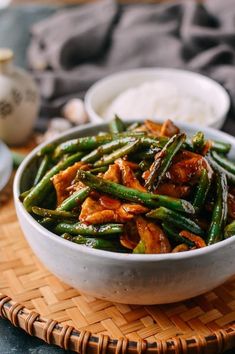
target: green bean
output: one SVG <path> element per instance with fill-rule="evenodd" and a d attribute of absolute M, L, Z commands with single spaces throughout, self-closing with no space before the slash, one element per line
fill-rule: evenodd
<path fill-rule="evenodd" d="M 134 159 L 137 160 L 153 160 L 156 153 L 160 151 L 160 148 L 158 147 L 151 147 L 146 150 L 138 152 L 134 155 Z M 141 142 L 141 139 L 140 140 Z"/>
<path fill-rule="evenodd" d="M 127 127 L 127 131 L 133 131 L 140 126 L 140 123 L 136 122 L 135 122 L 131 124 Z"/>
<path fill-rule="evenodd" d="M 60 206 L 56 208 L 56 211 L 69 211 L 81 204 L 86 198 L 89 194 L 90 192 L 90 188 L 88 187 L 84 187 L 84 188 L 77 191 L 76 191 L 66 199 L 62 202 Z M 40 221 L 40 224 L 44 226 L 50 225 L 53 221 L 51 218 L 47 217 L 44 218 L 44 219 Z"/>
<path fill-rule="evenodd" d="M 205 157 L 215 172 L 222 173 L 226 175 L 228 182 L 229 182 L 233 185 L 235 185 L 235 175 L 228 171 L 223 167 L 216 162 L 212 156 L 213 155 L 209 155 Z"/>
<path fill-rule="evenodd" d="M 116 114 L 115 117 L 111 122 L 110 120 L 109 126 L 110 132 L 111 134 L 115 134 L 120 133 L 126 130 L 126 128 L 124 123 Z"/>
<path fill-rule="evenodd" d="M 19 199 L 22 203 L 23 201 L 28 194 L 29 194 L 32 189 L 32 188 L 29 189 L 23 192 L 19 195 Z"/>
<path fill-rule="evenodd" d="M 194 198 L 193 204 L 194 208 L 198 211 L 200 211 L 204 205 L 206 198 L 210 188 L 211 181 L 209 177 L 208 173 L 206 169 L 203 169 L 201 173 L 199 184 L 197 187 L 197 189 Z"/>
<path fill-rule="evenodd" d="M 49 167 L 50 163 L 50 159 L 48 155 L 45 155 L 42 160 L 36 175 L 35 177 L 34 184 L 32 185 L 36 186 L 40 181 L 43 177 L 47 171 Z"/>
<path fill-rule="evenodd" d="M 118 198 L 135 202 L 143 204 L 151 208 L 151 207 L 155 208 L 159 206 L 165 206 L 178 211 L 190 213 L 194 213 L 195 212 L 194 208 L 188 201 L 180 199 L 169 197 L 164 195 L 160 195 L 138 191 L 138 190 L 121 185 L 95 176 L 88 172 L 82 170 L 78 170 L 77 174 L 77 178 L 81 181 L 86 185 L 93 189 L 102 193 L 106 193 Z"/>
<path fill-rule="evenodd" d="M 212 139 L 212 144 L 211 149 L 221 153 L 227 154 L 231 149 L 231 145 L 230 143 L 226 143 L 218 141 L 213 141 Z"/>
<path fill-rule="evenodd" d="M 227 225 L 224 230 L 224 237 L 227 238 L 234 236 L 235 236 L 235 219 L 234 221 Z"/>
<path fill-rule="evenodd" d="M 57 219 L 55 220 L 64 219 L 73 219 L 77 217 L 77 215 L 71 212 L 67 211 L 57 210 L 53 210 L 39 207 L 35 206 L 36 207 L 32 207 L 32 212 L 37 215 L 46 218 Z"/>
<path fill-rule="evenodd" d="M 201 153 L 199 152 L 201 152 L 203 148 L 205 143 L 204 134 L 204 133 L 200 131 L 198 132 L 192 137 L 192 141 L 193 151 Z"/>
<path fill-rule="evenodd" d="M 219 154 L 215 151 L 211 151 L 211 155 L 214 160 L 221 166 L 229 172 L 235 175 L 235 163 L 229 160 L 225 157 Z"/>
<path fill-rule="evenodd" d="M 182 236 L 177 232 L 170 227 L 169 224 L 165 223 L 162 223 L 162 227 L 164 231 L 167 235 L 170 240 L 177 244 L 181 244 L 184 243 L 188 245 L 189 247 L 193 247 L 196 245 L 193 242 L 186 238 Z"/>
<path fill-rule="evenodd" d="M 81 245 L 84 245 L 91 248 L 96 249 L 104 250 L 108 251 L 117 252 L 119 247 L 120 247 L 120 242 L 119 244 L 116 242 L 105 239 L 93 238 L 84 237 L 80 235 L 76 236 L 73 236 L 67 233 L 66 233 L 61 236 L 62 238 L 73 242 Z"/>
<path fill-rule="evenodd" d="M 146 214 L 146 216 L 152 218 L 160 220 L 171 225 L 177 226 L 177 227 L 182 229 L 183 230 L 187 230 L 195 234 L 200 236 L 204 236 L 204 232 L 200 227 L 200 226 L 190 219 L 172 210 L 168 209 L 164 207 L 160 207 L 159 209 L 153 210 Z"/>
<path fill-rule="evenodd" d="M 51 169 L 46 174 L 41 180 L 30 192 L 26 197 L 24 200 L 23 204 L 27 211 L 31 211 L 32 206 L 37 206 L 44 198 L 50 189 L 52 185 L 51 180 L 52 177 L 61 171 L 74 164 L 75 162 L 80 160 L 83 154 L 79 152 L 75 154 L 70 156 L 64 160 L 60 162 Z"/>
<path fill-rule="evenodd" d="M 13 162 L 13 166 L 15 169 L 19 167 L 19 166 L 22 162 L 26 156 L 26 155 L 20 153 L 14 152 L 12 151 L 11 153 Z"/>
<path fill-rule="evenodd" d="M 216 185 L 217 197 L 213 210 L 212 217 L 208 233 L 207 242 L 208 245 L 211 245 L 218 242 L 218 241 L 222 240 L 223 236 L 222 231 L 226 221 L 227 217 L 227 201 L 228 191 L 226 175 L 222 173 L 216 175 Z"/>
<path fill-rule="evenodd" d="M 72 235 L 94 236 L 100 236 L 102 237 L 108 235 L 114 235 L 121 234 L 123 231 L 123 225 L 121 224 L 117 224 L 95 225 L 87 225 L 80 222 L 78 222 L 74 224 L 64 223 L 66 222 L 62 222 L 58 224 L 57 224 L 54 230 L 55 232 L 59 234 L 68 233 Z"/>
<path fill-rule="evenodd" d="M 129 137 L 140 137 L 146 135 L 146 133 L 144 132 L 122 132 L 124 133 L 115 134 L 115 135 L 111 134 L 107 134 L 99 136 L 90 136 L 74 139 L 61 143 L 56 149 L 55 156 L 59 156 L 64 153 L 69 153 L 69 154 L 80 151 L 90 151 L 99 147 L 99 146 L 120 138 Z"/>
<path fill-rule="evenodd" d="M 103 156 L 101 159 L 94 163 L 94 166 L 97 167 L 102 167 L 100 166 L 108 165 L 112 163 L 117 159 L 121 157 L 125 156 L 136 151 L 140 144 L 140 142 L 139 140 L 135 140 L 134 142 L 127 144 L 120 148 L 112 152 L 111 154 Z"/>
<path fill-rule="evenodd" d="M 126 144 L 135 141 L 135 138 L 133 137 L 128 137 L 124 138 L 120 138 L 103 145 L 99 146 L 99 147 L 92 151 L 87 155 L 86 155 L 80 160 L 87 163 L 92 163 L 96 161 L 102 156 L 106 154 L 110 153 L 114 150 L 125 145 Z"/>
<path fill-rule="evenodd" d="M 77 191 L 76 191 L 61 203 L 61 205 L 55 210 L 60 211 L 69 211 L 76 207 L 84 201 L 89 194 L 90 193 L 90 189 L 89 187 L 85 187 L 81 189 Z"/>
<path fill-rule="evenodd" d="M 51 144 L 48 144 L 41 148 L 41 149 L 37 154 L 37 156 L 43 156 L 48 154 L 52 154 L 56 148 L 57 146 L 57 144 L 53 143 L 49 143 Z"/>
<path fill-rule="evenodd" d="M 164 147 L 160 153 L 159 156 L 154 162 L 152 166 L 150 174 L 145 184 L 148 190 L 154 192 L 164 177 L 171 164 L 173 158 L 179 150 L 184 142 L 186 138 L 185 134 L 177 134 L 172 137 Z"/>
<path fill-rule="evenodd" d="M 88 171 L 95 174 L 102 172 L 100 173 L 105 172 L 108 170 L 108 166 L 103 166 L 95 168 L 94 168 Z"/>
<path fill-rule="evenodd" d="M 140 138 L 141 144 L 144 146 L 149 147 L 164 148 L 164 147 L 167 143 L 169 140 L 169 138 L 165 137 L 159 137 L 155 138 L 146 136 L 144 136 Z"/>

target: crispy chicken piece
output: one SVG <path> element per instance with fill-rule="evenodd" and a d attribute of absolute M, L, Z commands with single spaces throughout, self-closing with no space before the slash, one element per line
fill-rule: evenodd
<path fill-rule="evenodd" d="M 201 152 L 202 155 L 205 156 L 211 148 L 212 146 L 212 142 L 211 140 L 207 140 Z"/>
<path fill-rule="evenodd" d="M 121 244 L 125 247 L 132 250 L 137 246 L 140 240 L 140 239 L 135 222 L 131 221 L 132 222 L 127 222 L 124 227 L 124 232 L 122 236 L 121 234 L 120 240 Z"/>
<path fill-rule="evenodd" d="M 202 158 L 202 156 L 201 155 L 190 151 L 185 150 L 181 150 L 183 151 L 179 151 L 174 157 L 173 160 L 173 164 L 176 164 L 174 163 L 185 161 L 192 158 Z"/>
<path fill-rule="evenodd" d="M 179 235 L 190 240 L 191 241 L 195 243 L 196 248 L 201 248 L 206 246 L 206 244 L 204 240 L 200 237 L 188 231 L 184 230 L 180 232 Z"/>
<path fill-rule="evenodd" d="M 176 253 L 181 252 L 188 251 L 189 249 L 188 245 L 183 243 L 184 244 L 180 244 L 175 247 L 174 248 L 172 251 L 172 253 Z"/>
<path fill-rule="evenodd" d="M 121 207 L 116 210 L 105 209 L 100 211 L 95 212 L 86 216 L 85 222 L 89 224 L 98 224 L 107 223 L 111 222 L 124 223 L 132 219 L 133 215 L 127 212 Z"/>
<path fill-rule="evenodd" d="M 150 174 L 150 170 L 147 170 L 143 172 L 142 177 L 145 181 L 147 180 Z"/>
<path fill-rule="evenodd" d="M 54 176 L 53 175 L 52 181 L 56 191 L 57 197 L 57 205 L 60 205 L 70 194 L 70 192 L 68 188 L 72 185 L 74 179 L 75 179 L 78 169 L 87 169 L 88 165 L 82 162 L 78 162 L 73 165 L 69 167 L 65 170 L 60 172 Z"/>
<path fill-rule="evenodd" d="M 139 215 L 136 219 L 136 223 L 139 235 L 145 246 L 145 253 L 151 254 L 152 253 L 167 253 L 171 252 L 171 247 L 168 239 L 161 228 L 157 225 L 154 223 L 147 220 L 140 216 Z"/>
<path fill-rule="evenodd" d="M 121 207 L 121 202 L 118 200 L 108 196 L 104 195 L 99 198 L 99 201 L 103 208 L 108 209 L 115 210 Z"/>
<path fill-rule="evenodd" d="M 195 154 L 193 155 L 197 155 L 187 159 L 183 160 L 173 164 L 170 168 L 167 173 L 167 176 L 170 180 L 175 181 L 178 183 L 185 183 L 192 182 L 195 176 L 196 179 L 200 178 L 201 172 L 204 167 L 209 173 L 209 178 L 210 178 L 213 172 L 211 168 L 207 162 L 202 156 Z"/>
<path fill-rule="evenodd" d="M 130 167 L 129 168 L 128 162 L 120 158 L 115 161 L 116 166 L 117 165 L 118 165 L 121 171 L 123 185 L 124 185 L 127 187 L 133 188 L 140 191 L 146 191 L 145 187 L 142 186 L 136 177 L 134 173 Z"/>
<path fill-rule="evenodd" d="M 162 136 L 161 135 L 162 125 L 158 123 L 156 123 L 150 120 L 145 120 L 144 125 L 145 123 L 145 126 L 149 132 L 151 134 L 156 137 Z"/>
<path fill-rule="evenodd" d="M 134 215 L 137 214 L 143 213 L 148 211 L 148 209 L 140 205 L 136 204 L 129 204 L 125 203 L 123 204 L 118 200 L 111 198 L 107 196 L 102 196 L 98 199 L 96 199 L 89 197 L 83 202 L 79 219 L 81 222 L 85 222 L 89 224 L 99 224 L 111 222 L 116 222 L 125 223 L 133 219 Z"/>
<path fill-rule="evenodd" d="M 79 219 L 81 222 L 86 222 L 87 217 L 92 214 L 103 210 L 104 208 L 100 205 L 99 201 L 94 199 L 90 197 L 87 197 L 83 203 L 82 206 L 80 214 Z"/>
<path fill-rule="evenodd" d="M 171 137 L 180 132 L 180 129 L 169 119 L 162 124 L 160 134 L 162 136 Z"/>
<path fill-rule="evenodd" d="M 104 173 L 103 178 L 103 179 L 108 180 L 112 182 L 119 183 L 121 182 L 121 173 L 118 165 L 117 164 L 113 164 L 109 166 L 108 170 Z"/>
<path fill-rule="evenodd" d="M 116 211 L 112 210 L 105 209 L 107 210 L 99 211 L 101 212 L 96 212 L 86 217 L 86 223 L 91 224 L 98 224 L 114 222 L 123 223 L 133 218 L 133 216 L 127 213 L 124 215 L 120 215 L 122 214 Z"/>
<path fill-rule="evenodd" d="M 190 191 L 190 186 L 182 185 L 178 185 L 171 183 L 162 183 L 164 184 L 160 184 L 158 188 L 156 189 L 155 193 L 158 194 L 167 195 L 171 197 L 178 198 L 184 198 L 189 195 Z"/>
<path fill-rule="evenodd" d="M 139 204 L 124 203 L 123 205 L 122 203 L 122 208 L 127 212 L 133 214 L 137 214 L 146 213 L 150 210 L 149 209 Z"/>

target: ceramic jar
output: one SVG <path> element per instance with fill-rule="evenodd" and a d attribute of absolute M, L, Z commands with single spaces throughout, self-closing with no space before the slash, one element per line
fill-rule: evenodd
<path fill-rule="evenodd" d="M 25 142 L 32 132 L 37 116 L 39 105 L 39 96 L 36 85 L 30 75 L 25 71 L 14 66 L 12 62 L 13 60 L 13 52 L 8 49 L 0 49 L 0 139 L 4 140 L 7 143 L 13 145 L 18 145 Z"/>

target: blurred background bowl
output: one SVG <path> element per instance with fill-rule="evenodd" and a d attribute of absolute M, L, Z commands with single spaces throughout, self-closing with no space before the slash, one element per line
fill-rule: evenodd
<path fill-rule="evenodd" d="M 91 122 L 96 123 L 101 123 L 107 120 L 102 116 L 102 113 L 116 97 L 126 90 L 140 85 L 147 82 L 160 81 L 166 81 L 178 87 L 193 97 L 197 98 L 209 104 L 212 108 L 214 112 L 214 118 L 213 122 L 207 125 L 215 128 L 220 129 L 223 125 L 230 107 L 230 99 L 226 90 L 219 84 L 215 81 L 207 77 L 197 73 L 183 70 L 163 68 L 142 68 L 144 69 L 139 69 L 124 71 L 108 76 L 94 84 L 87 92 L 85 99 L 85 106 Z M 134 117 L 140 119 L 152 118 L 153 117 Z M 166 119 L 156 118 L 161 121 Z"/>

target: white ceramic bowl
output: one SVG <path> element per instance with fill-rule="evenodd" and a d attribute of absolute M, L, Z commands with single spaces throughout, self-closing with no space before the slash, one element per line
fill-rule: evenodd
<path fill-rule="evenodd" d="M 182 253 L 168 254 L 141 255 L 135 254 L 123 254 L 91 249 L 85 246 L 79 245 L 63 239 L 49 231 L 36 222 L 33 218 L 24 208 L 18 197 L 21 191 L 28 187 L 32 180 L 32 175 L 35 168 L 34 163 L 36 154 L 44 144 L 35 149 L 24 159 L 17 172 L 14 183 L 14 196 L 16 209 L 19 221 L 26 238 L 35 253 L 45 266 L 53 273 L 66 283 L 90 295 L 115 302 L 141 304 L 154 304 L 174 302 L 201 294 L 218 286 L 235 274 L 235 236 L 211 246 Z M 59 140 L 63 141 L 72 138 L 96 133 L 107 126 L 103 125 L 90 125 L 74 129 L 61 135 Z M 232 143 L 231 157 L 235 158 L 235 139 L 229 135 L 206 127 L 205 132 L 207 137 Z M 181 128 L 191 134 L 197 131 L 200 127 L 184 124 L 180 124 Z"/>
<path fill-rule="evenodd" d="M 207 77 L 200 74 L 188 71 L 168 68 L 143 68 L 119 72 L 100 80 L 89 89 L 85 97 L 85 106 L 91 122 L 96 123 L 102 123 L 106 120 L 102 117 L 102 113 L 107 106 L 122 92 L 130 88 L 138 86 L 144 83 L 158 80 L 167 81 L 182 89 L 192 96 L 207 102 L 213 109 L 215 113 L 215 119 L 209 126 L 219 129 L 221 128 L 226 118 L 230 105 L 230 99 L 226 90 L 219 84 L 215 81 Z M 148 117 L 134 117 L 138 119 L 145 119 Z"/>
<path fill-rule="evenodd" d="M 11 176 L 13 163 L 11 153 L 7 146 L 0 140 L 0 183 L 0 191 L 4 188 L 8 181 L 10 177 Z"/>

